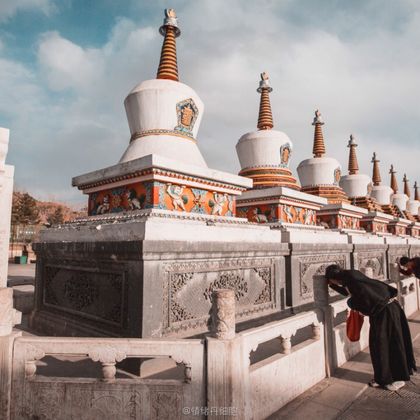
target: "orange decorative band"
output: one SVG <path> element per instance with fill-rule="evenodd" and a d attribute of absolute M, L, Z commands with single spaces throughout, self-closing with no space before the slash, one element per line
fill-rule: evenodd
<path fill-rule="evenodd" d="M 317 223 L 316 210 L 300 206 L 281 204 L 260 204 L 254 205 L 237 207 L 236 212 L 237 217 L 247 218 L 250 222 L 259 223 L 278 223 L 278 222 L 299 224 L 304 225 L 316 226 Z"/>
<path fill-rule="evenodd" d="M 183 132 L 176 130 L 156 129 L 152 129 L 150 130 L 146 130 L 141 132 L 137 132 L 133 133 L 130 139 L 130 143 L 131 142 L 139 138 L 151 135 L 168 135 L 185 138 L 196 143 L 197 141 L 191 135 L 186 132 Z"/>
<path fill-rule="evenodd" d="M 99 215 L 149 209 L 154 209 L 176 211 L 188 213 L 196 213 L 205 215 L 234 217 L 236 213 L 235 197 L 231 194 L 224 193 L 220 193 L 210 190 L 200 188 L 190 187 L 180 184 L 164 183 L 156 181 L 147 181 L 143 182 L 135 182 L 122 186 L 110 188 L 89 194 L 88 211 L 88 215 Z"/>

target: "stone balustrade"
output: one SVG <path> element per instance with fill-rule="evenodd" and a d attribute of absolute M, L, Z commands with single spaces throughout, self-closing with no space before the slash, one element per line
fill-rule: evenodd
<path fill-rule="evenodd" d="M 239 419 L 263 419 L 320 380 L 325 377 L 324 326 L 321 313 L 310 311 L 280 321 L 276 321 L 238 333 L 232 340 L 217 340 L 211 337 L 207 337 L 207 373 L 208 381 L 207 385 L 208 399 L 213 406 L 231 406 L 237 408 Z M 256 356 L 258 360 L 253 363 L 249 359 Z M 297 336 L 302 333 L 301 338 L 297 340 Z M 215 416 L 209 418 L 220 418 Z"/>
<path fill-rule="evenodd" d="M 118 407 L 118 418 L 125 419 L 170 418 L 172 413 L 182 413 L 184 407 L 205 407 L 204 358 L 204 341 L 199 339 L 189 340 L 176 339 L 172 340 L 118 339 L 90 338 L 28 337 L 20 337 L 15 339 L 14 345 L 11 419 L 19 419 L 23 413 L 30 412 L 33 417 L 62 419 L 73 418 L 85 419 L 101 415 L 105 418 Z M 184 368 L 184 380 L 168 379 L 145 379 L 132 375 L 128 378 L 116 378 L 116 364 L 126 359 L 135 358 L 166 358 L 171 357 L 176 363 Z M 70 357 L 84 357 L 102 365 L 102 378 L 67 377 L 57 370 L 52 378 L 37 374 L 37 365 L 44 358 L 48 356 L 64 360 Z M 108 404 L 115 404 L 113 408 Z"/>

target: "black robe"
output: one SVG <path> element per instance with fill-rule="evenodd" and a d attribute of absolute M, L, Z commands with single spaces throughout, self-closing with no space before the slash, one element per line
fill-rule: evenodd
<path fill-rule="evenodd" d="M 357 270 L 344 270 L 335 277 L 343 282 L 343 287 L 333 285 L 329 286 L 344 296 L 348 296 L 347 288 L 352 296 L 348 301 L 349 307 L 360 312 L 365 316 L 369 316 L 370 326 L 369 339 L 370 353 L 374 371 L 374 381 L 383 386 L 396 381 L 408 381 L 416 368 L 416 363 L 414 357 L 411 336 L 406 315 L 396 300 L 388 304 L 390 299 L 397 296 L 397 290 L 383 282 L 369 278 Z"/>

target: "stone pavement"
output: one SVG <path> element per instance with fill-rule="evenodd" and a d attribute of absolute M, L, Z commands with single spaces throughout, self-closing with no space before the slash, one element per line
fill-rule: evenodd
<path fill-rule="evenodd" d="M 420 419 L 420 372 L 414 375 L 411 382 L 397 392 L 391 392 L 386 390 L 370 388 L 366 385 L 373 378 L 373 371 L 368 350 L 366 349 L 334 372 L 334 377 L 325 379 L 288 404 L 276 413 L 269 417 L 269 420 L 299 420 L 303 419 L 314 420 L 385 420 L 398 418 L 399 420 Z M 409 317 L 410 327 L 414 342 L 414 346 L 417 363 L 420 368 L 420 312 Z"/>

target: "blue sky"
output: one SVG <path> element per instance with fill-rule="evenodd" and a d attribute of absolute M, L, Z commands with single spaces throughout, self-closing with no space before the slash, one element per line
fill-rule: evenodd
<path fill-rule="evenodd" d="M 275 128 L 286 132 L 294 144 L 292 169 L 311 154 L 313 133 L 311 123 L 314 110 L 319 107 L 326 123 L 324 129 L 328 155 L 338 158 L 345 169 L 347 165 L 347 141 L 351 132 L 357 137 L 359 162 L 362 171 L 371 173 L 370 160 L 373 150 L 380 156 L 383 181 L 389 182 L 388 170 L 391 163 L 397 168 L 399 182 L 406 171 L 411 182 L 419 181 L 420 95 L 420 3 L 414 0 L 387 1 L 370 0 L 358 1 L 264 0 L 260 1 L 234 0 L 115 1 L 103 0 L 0 0 L 0 125 L 11 129 L 8 162 L 16 166 L 15 186 L 43 199 L 55 199 L 77 204 L 85 201 L 81 193 L 70 186 L 72 176 L 117 163 L 128 143 L 129 135 L 123 104 L 124 98 L 136 83 L 155 77 L 162 39 L 158 33 L 165 7 L 176 8 L 182 33 L 178 41 L 178 55 L 181 80 L 193 87 L 204 101 L 206 108 L 198 138 L 200 147 L 210 167 L 233 172 L 240 170 L 234 146 L 241 135 L 256 128 L 258 97 L 255 91 L 261 71 L 268 71 L 274 91 L 271 96 Z"/>

